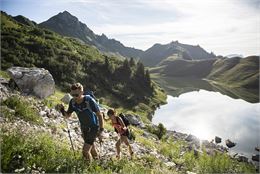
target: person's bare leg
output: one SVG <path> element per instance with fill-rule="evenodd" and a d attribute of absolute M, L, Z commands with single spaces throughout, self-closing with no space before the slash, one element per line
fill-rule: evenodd
<path fill-rule="evenodd" d="M 94 159 L 92 159 L 91 151 L 92 145 L 85 143 L 84 142 L 83 151 L 83 156 L 87 159 L 85 160 L 89 160 L 90 162 Z"/>
<path fill-rule="evenodd" d="M 127 136 L 122 136 L 122 138 L 124 142 L 128 147 L 130 155 L 132 156 L 133 154 L 132 148 L 128 140 Z"/>
<path fill-rule="evenodd" d="M 95 144 L 94 142 L 91 149 L 91 154 L 94 159 L 98 159 L 99 158 L 98 155 Z"/>
<path fill-rule="evenodd" d="M 116 143 L 116 144 L 117 158 L 120 159 L 120 150 L 121 140 L 121 136 Z"/>

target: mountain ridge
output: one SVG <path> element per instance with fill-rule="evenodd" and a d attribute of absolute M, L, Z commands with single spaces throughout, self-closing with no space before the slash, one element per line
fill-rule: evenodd
<path fill-rule="evenodd" d="M 71 37 L 75 37 L 82 40 L 86 43 L 93 45 L 102 51 L 121 55 L 128 58 L 132 57 L 136 59 L 140 59 L 144 64 L 146 66 L 150 66 L 150 62 L 154 62 L 154 56 L 150 56 L 150 51 L 155 47 L 159 45 L 168 47 L 172 48 L 163 48 L 162 50 L 156 51 L 156 59 L 161 60 L 154 63 L 158 63 L 165 58 L 169 56 L 174 53 L 182 54 L 184 58 L 189 59 L 205 59 L 217 57 L 212 53 L 207 53 L 204 49 L 199 46 L 195 46 L 186 44 L 182 44 L 177 41 L 165 45 L 159 44 L 155 44 L 150 48 L 144 51 L 139 49 L 134 48 L 125 46 L 119 41 L 115 39 L 109 39 L 105 34 L 99 35 L 95 34 L 91 29 L 87 27 L 87 25 L 79 21 L 76 16 L 71 15 L 69 12 L 65 11 L 58 14 L 39 24 L 40 27 L 46 28 L 54 31 L 62 35 Z M 164 53 L 158 56 L 158 52 Z M 152 64 L 153 67 L 156 64 Z M 163 51 L 166 49 L 166 52 Z"/>
<path fill-rule="evenodd" d="M 142 52 L 142 50 L 137 49 L 129 47 L 125 47 L 121 42 L 114 39 L 109 39 L 105 34 L 99 35 L 95 34 L 87 25 L 79 21 L 78 18 L 72 15 L 68 12 L 64 11 L 39 24 L 39 26 L 45 28 L 50 29 L 62 35 L 71 37 L 75 37 L 79 39 L 80 39 L 86 43 L 93 45 L 102 51 L 109 52 L 117 53 L 117 52 L 121 55 L 127 57 L 132 57 L 137 58 Z"/>
<path fill-rule="evenodd" d="M 141 58 L 142 62 L 147 66 L 152 67 L 156 66 L 161 62 L 166 59 L 170 56 L 175 55 L 179 58 L 181 58 L 187 60 L 196 60 L 209 59 L 213 59 L 217 57 L 212 53 L 208 53 L 202 48 L 198 45 L 196 46 L 185 44 L 180 43 L 177 41 L 173 41 L 165 45 L 157 43 L 155 44 L 150 48 L 145 51 Z"/>

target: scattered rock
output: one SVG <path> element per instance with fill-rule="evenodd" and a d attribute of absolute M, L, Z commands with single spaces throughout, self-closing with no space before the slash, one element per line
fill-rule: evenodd
<path fill-rule="evenodd" d="M 196 174 L 196 173 L 188 171 L 187 170 L 186 174 Z"/>
<path fill-rule="evenodd" d="M 167 162 L 164 164 L 168 167 L 175 167 L 177 165 L 173 162 Z"/>
<path fill-rule="evenodd" d="M 244 156 L 240 156 L 240 154 L 237 158 L 238 161 L 241 162 L 248 162 L 248 158 Z"/>
<path fill-rule="evenodd" d="M 259 154 L 255 155 L 255 153 L 252 157 L 252 160 L 255 161 L 259 162 Z"/>
<path fill-rule="evenodd" d="M 235 146 L 237 144 L 233 142 L 232 141 L 228 139 L 225 141 L 228 148 L 231 148 Z"/>
<path fill-rule="evenodd" d="M 221 143 L 221 138 L 217 136 L 215 136 L 215 142 L 216 144 Z"/>
<path fill-rule="evenodd" d="M 25 168 L 24 167 L 20 169 L 15 169 L 15 172 L 18 173 L 25 171 Z"/>
<path fill-rule="evenodd" d="M 195 136 L 190 134 L 184 139 L 189 142 L 193 141 L 197 141 L 199 139 Z"/>

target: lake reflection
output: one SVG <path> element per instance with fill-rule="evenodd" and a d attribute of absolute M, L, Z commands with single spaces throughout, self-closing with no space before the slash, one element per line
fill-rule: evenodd
<path fill-rule="evenodd" d="M 255 153 L 254 148 L 260 145 L 260 138 L 259 134 L 260 130 L 260 104 L 258 103 L 252 104 L 240 99 L 234 99 L 216 92 L 211 92 L 203 90 L 193 92 L 185 93 L 177 97 L 168 96 L 167 100 L 168 104 L 161 106 L 161 108 L 156 110 L 155 114 L 152 120 L 154 124 L 163 123 L 167 129 L 194 135 L 201 139 L 205 139 L 210 140 L 217 136 L 221 137 L 223 143 L 226 139 L 230 139 L 238 144 L 230 150 L 234 152 L 238 152 L 245 155 L 250 156 Z"/>

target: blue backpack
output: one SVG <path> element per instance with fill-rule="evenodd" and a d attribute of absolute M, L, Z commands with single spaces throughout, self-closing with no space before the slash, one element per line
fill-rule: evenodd
<path fill-rule="evenodd" d="M 91 108 L 88 100 L 87 99 L 87 95 L 85 95 L 83 101 L 84 99 L 85 105 L 86 103 L 86 107 L 89 111 L 93 112 Z M 82 112 L 82 110 L 77 107 L 76 108 L 75 102 L 76 101 L 72 100 L 72 107 L 79 112 Z"/>
<path fill-rule="evenodd" d="M 95 96 L 94 95 L 93 91 L 87 90 L 89 91 L 84 92 L 83 96 L 84 95 L 88 95 L 92 97 L 95 101 L 97 101 Z"/>

